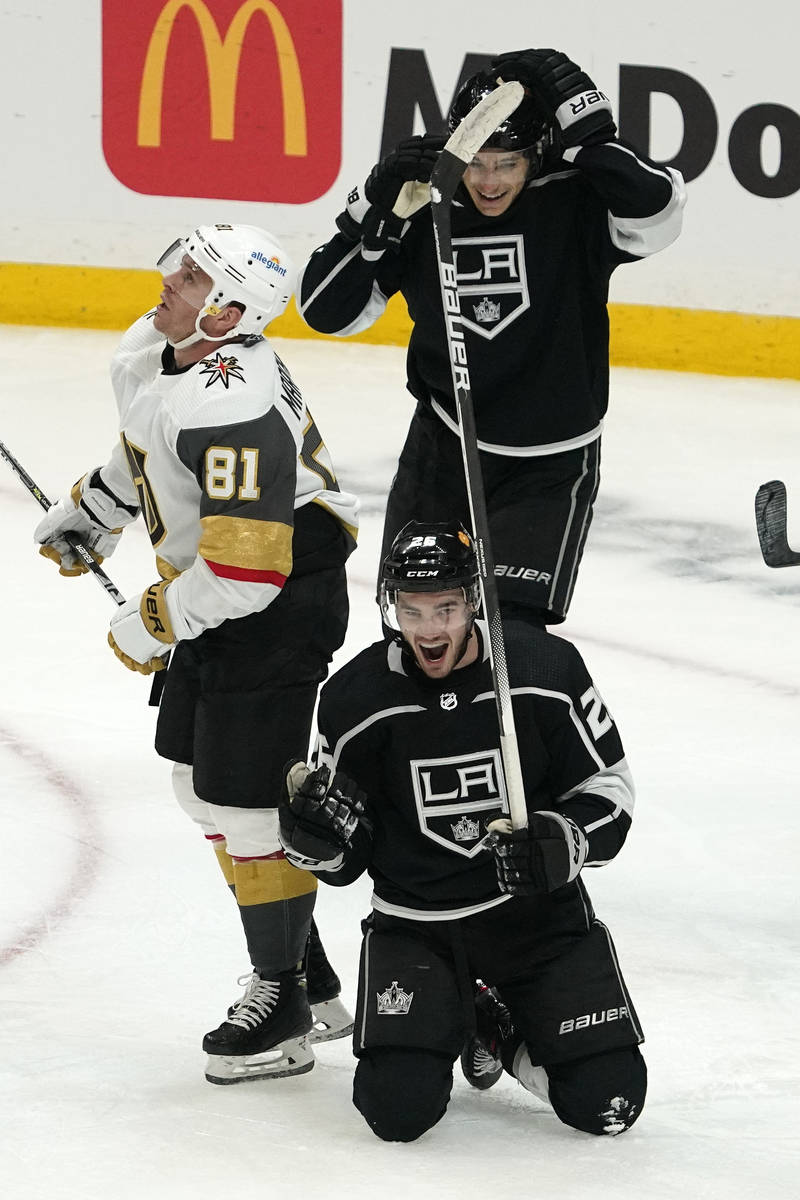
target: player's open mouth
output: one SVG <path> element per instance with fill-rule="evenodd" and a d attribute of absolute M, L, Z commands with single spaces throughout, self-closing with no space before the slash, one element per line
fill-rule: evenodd
<path fill-rule="evenodd" d="M 432 663 L 436 663 L 442 660 L 448 649 L 448 642 L 440 642 L 432 645 L 419 644 L 419 648 L 425 662 Z"/>

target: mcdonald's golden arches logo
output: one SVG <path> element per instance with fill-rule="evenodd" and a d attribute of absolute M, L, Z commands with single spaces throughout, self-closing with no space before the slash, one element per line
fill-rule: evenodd
<path fill-rule="evenodd" d="M 150 194 L 303 204 L 325 193 L 338 175 L 341 149 L 342 0 L 136 0 L 103 0 L 103 151 L 110 170 L 128 188 Z"/>

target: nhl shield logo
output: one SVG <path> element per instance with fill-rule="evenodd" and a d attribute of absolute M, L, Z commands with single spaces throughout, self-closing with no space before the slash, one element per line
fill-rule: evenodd
<path fill-rule="evenodd" d="M 451 757 L 410 761 L 412 781 L 420 828 L 424 835 L 456 854 L 472 859 L 482 850 L 486 824 L 509 811 L 499 750 L 491 749 Z"/>
<path fill-rule="evenodd" d="M 522 235 L 506 235 L 453 239 L 459 295 L 461 299 L 462 324 L 480 336 L 490 340 L 506 328 L 531 306 L 525 264 L 524 242 Z"/>

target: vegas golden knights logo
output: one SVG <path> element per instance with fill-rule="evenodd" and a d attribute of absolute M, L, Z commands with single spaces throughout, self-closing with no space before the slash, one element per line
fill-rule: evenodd
<path fill-rule="evenodd" d="M 146 452 L 129 441 L 123 432 L 121 439 L 126 455 L 132 480 L 136 488 L 142 513 L 152 545 L 158 547 L 166 535 L 166 529 L 160 514 L 156 500 L 146 474 Z"/>
<path fill-rule="evenodd" d="M 103 0 L 103 150 L 110 169 L 123 183 L 137 191 L 153 194 L 303 203 L 321 196 L 334 182 L 340 166 L 342 0 L 152 0 Z"/>

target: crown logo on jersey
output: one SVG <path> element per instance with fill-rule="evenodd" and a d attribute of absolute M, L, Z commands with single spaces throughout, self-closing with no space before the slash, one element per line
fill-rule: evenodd
<path fill-rule="evenodd" d="M 407 1015 L 414 996 L 414 992 L 408 993 L 394 980 L 389 988 L 382 993 L 377 993 L 377 1009 L 378 1015 Z"/>
<path fill-rule="evenodd" d="M 454 837 L 457 842 L 466 842 L 476 840 L 480 834 L 480 826 L 478 821 L 471 819 L 464 815 L 457 823 L 451 826 Z"/>
<path fill-rule="evenodd" d="M 501 315 L 500 304 L 492 301 L 486 296 L 477 306 L 473 306 L 473 310 L 477 321 L 483 324 L 491 324 L 499 320 Z"/>

